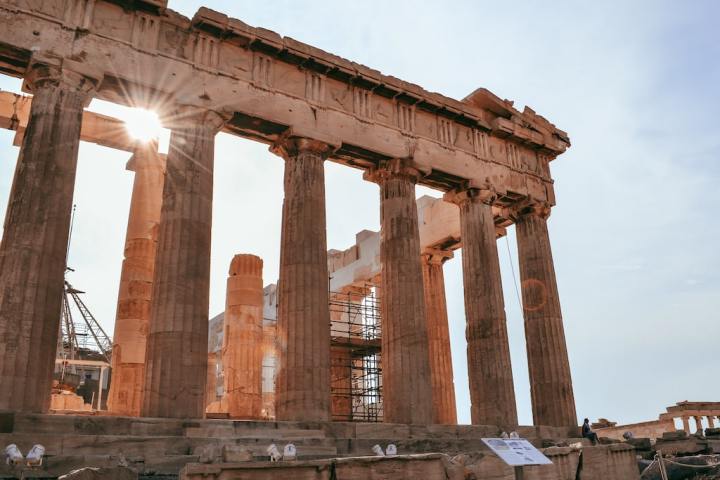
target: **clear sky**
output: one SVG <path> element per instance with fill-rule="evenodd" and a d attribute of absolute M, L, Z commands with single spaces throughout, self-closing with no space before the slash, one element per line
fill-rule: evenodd
<path fill-rule="evenodd" d="M 720 3 L 714 1 L 496 2 L 474 1 L 269 1 L 170 0 L 170 7 L 190 17 L 203 4 L 254 25 L 270 29 L 457 99 L 483 86 L 521 107 L 527 104 L 570 134 L 573 147 L 551 164 L 558 202 L 549 221 L 579 416 L 628 422 L 652 419 L 667 406 L 682 400 L 720 400 L 718 340 L 720 336 L 720 233 L 718 184 L 720 180 L 720 29 Z M 217 136 L 210 316 L 223 310 L 227 269 L 234 253 L 255 253 L 265 260 L 264 282 L 275 282 L 278 272 L 283 163 L 262 145 L 223 134 Z M 132 179 L 124 167 L 129 154 L 82 143 L 75 195 L 77 214 L 70 259 L 72 284 L 87 291 L 86 302 L 108 329 L 112 331 Z M 352 245 L 357 231 L 379 228 L 378 186 L 363 181 L 358 171 L 326 163 L 328 247 L 342 249 Z M 532 423 L 521 311 L 513 283 L 510 263 L 518 268 L 513 228 L 499 246 L 520 423 Z M 469 399 L 465 355 L 461 254 L 445 266 L 459 420 L 469 423 Z M 0 211 L 4 211 L 17 153 L 11 131 L 0 131 Z M 19 91 L 19 81 L 2 76 L 0 88 Z"/>

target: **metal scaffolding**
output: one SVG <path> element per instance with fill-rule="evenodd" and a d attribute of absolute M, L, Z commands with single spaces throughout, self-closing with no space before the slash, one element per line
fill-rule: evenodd
<path fill-rule="evenodd" d="M 381 422 L 383 418 L 382 395 L 381 346 L 381 321 L 378 288 L 369 284 L 342 292 L 330 292 L 329 301 L 331 320 L 331 379 L 332 419 L 336 421 Z"/>

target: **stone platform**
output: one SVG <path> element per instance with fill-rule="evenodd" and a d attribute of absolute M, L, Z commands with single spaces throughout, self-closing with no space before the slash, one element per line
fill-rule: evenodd
<path fill-rule="evenodd" d="M 254 466 L 256 472 L 261 470 L 257 465 L 268 460 L 266 449 L 273 442 L 280 448 L 291 442 L 296 445 L 300 462 L 337 462 L 344 458 L 372 455 L 372 445 L 379 444 L 384 448 L 389 443 L 396 444 L 400 455 L 429 454 L 446 454 L 442 458 L 451 458 L 463 453 L 470 458 L 485 457 L 484 465 L 502 475 L 477 478 L 503 478 L 503 466 L 481 441 L 481 437 L 497 437 L 503 431 L 516 431 L 538 447 L 548 447 L 558 444 L 582 443 L 575 428 L 445 425 L 424 426 L 374 423 L 314 422 L 268 422 L 217 420 L 186 420 L 78 415 L 53 415 L 0 413 L 0 447 L 15 442 L 24 454 L 37 442 L 47 447 L 44 470 L 35 473 L 42 478 L 54 478 L 75 468 L 127 465 L 141 473 L 141 478 L 176 478 L 182 468 L 188 464 L 189 472 L 207 470 L 207 478 L 265 478 L 249 476 L 233 476 L 228 473 L 216 473 L 223 462 L 237 462 L 238 455 L 250 452 L 253 460 L 234 468 L 238 471 Z M 549 449 L 548 455 L 572 456 L 569 448 Z M 4 464 L 0 469 L 0 478 L 12 478 L 13 473 Z M 556 475 L 537 478 L 561 478 Z"/>

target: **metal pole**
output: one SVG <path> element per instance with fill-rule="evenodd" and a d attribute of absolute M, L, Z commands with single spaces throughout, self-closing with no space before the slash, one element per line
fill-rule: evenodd
<path fill-rule="evenodd" d="M 523 466 L 515 466 L 514 469 L 515 476 L 515 480 L 522 480 L 524 479 L 524 475 Z"/>
<path fill-rule="evenodd" d="M 668 480 L 668 477 L 667 472 L 665 468 L 664 461 L 661 450 L 657 450 L 657 452 L 656 452 L 659 464 L 659 469 L 661 476 L 662 480 Z"/>
<path fill-rule="evenodd" d="M 105 367 L 100 367 L 99 381 L 98 392 L 98 402 L 97 409 L 99 412 L 102 408 L 102 399 L 103 381 L 104 377 Z"/>

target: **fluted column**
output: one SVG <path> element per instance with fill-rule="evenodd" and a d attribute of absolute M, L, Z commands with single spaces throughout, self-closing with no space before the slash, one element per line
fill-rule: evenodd
<path fill-rule="evenodd" d="M 682 416 L 681 418 L 684 431 L 689 434 L 690 432 L 689 419 L 690 418 L 686 416 Z"/>
<path fill-rule="evenodd" d="M 384 421 L 388 423 L 429 424 L 433 423 L 432 393 L 427 330 L 415 189 L 416 182 L 419 172 L 403 160 L 394 159 L 365 174 L 366 179 L 378 183 L 380 187 L 381 237 L 380 252 L 381 256 L 382 298 L 381 304 L 382 320 L 382 352 Z"/>
<path fill-rule="evenodd" d="M 113 339 L 112 358 L 112 378 L 108 399 L 108 411 L 113 414 L 139 417 L 142 404 L 142 393 L 145 376 L 146 341 L 149 324 L 154 267 L 161 210 L 165 167 L 165 156 L 157 152 L 157 140 L 139 144 L 127 165 L 127 169 L 135 172 L 126 237 Z"/>
<path fill-rule="evenodd" d="M 460 218 L 462 250 L 468 368 L 471 403 L 472 424 L 505 425 L 517 425 L 517 414 L 507 328 L 492 206 L 495 196 L 492 190 L 473 188 L 447 193 L 446 199 L 457 204 L 460 209 Z"/>
<path fill-rule="evenodd" d="M 711 428 L 715 428 L 715 419 L 713 415 L 708 415 L 707 417 L 708 423 L 708 427 Z"/>
<path fill-rule="evenodd" d="M 208 321 L 214 145 L 214 137 L 224 122 L 217 113 L 193 107 L 185 107 L 178 110 L 169 121 L 172 128 L 165 178 L 153 284 L 151 313 L 147 346 L 142 416 L 152 417 L 202 418 L 205 408 L 205 392 L 208 346 Z"/>
<path fill-rule="evenodd" d="M 34 93 L 27 127 L 23 140 L 8 203 L 0 252 L 0 410 L 43 412 L 49 409 L 51 387 L 58 337 L 67 246 L 83 109 L 90 99 L 97 81 L 68 70 L 58 63 L 51 64 L 32 63 L 25 83 Z"/>
<path fill-rule="evenodd" d="M 424 295 L 427 325 L 433 407 L 433 424 L 457 424 L 457 419 L 455 392 L 446 301 L 443 268 L 443 263 L 454 255 L 449 251 L 427 251 L 422 256 Z"/>
<path fill-rule="evenodd" d="M 525 330 L 534 423 L 538 425 L 561 426 L 577 426 L 577 421 L 570 369 L 554 267 L 546 219 L 549 215 L 549 206 L 534 205 L 521 209 L 516 222 L 516 231 L 525 326 Z"/>
<path fill-rule="evenodd" d="M 262 399 L 263 286 L 262 281 L 263 260 L 254 255 L 240 254 L 233 257 L 227 282 L 226 307 L 224 318 L 224 330 L 222 350 L 222 362 L 224 373 L 224 401 L 231 418 L 261 419 Z"/>
<path fill-rule="evenodd" d="M 290 138 L 274 146 L 273 151 L 285 159 L 284 190 L 285 195 L 283 203 L 279 281 L 278 286 L 278 319 L 277 323 L 279 358 L 279 367 L 276 378 L 276 419 L 284 420 L 326 421 L 330 419 L 330 320 L 329 316 L 324 173 L 323 163 L 332 150 L 327 144 L 303 138 Z"/>

